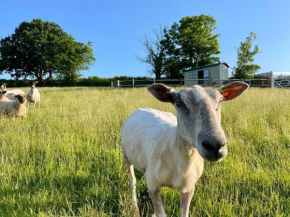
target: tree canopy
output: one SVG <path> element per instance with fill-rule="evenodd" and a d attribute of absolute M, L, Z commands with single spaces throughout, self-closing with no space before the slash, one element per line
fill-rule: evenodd
<path fill-rule="evenodd" d="M 220 53 L 218 40 L 219 34 L 213 34 L 213 32 L 216 28 L 216 21 L 213 17 L 205 15 L 200 15 L 198 16 L 190 16 L 182 18 L 179 22 L 172 25 L 170 29 L 160 27 L 159 30 L 153 30 L 154 36 L 153 40 L 150 36 L 145 35 L 141 42 L 145 51 L 146 57 L 139 57 L 138 60 L 149 65 L 151 73 L 155 74 L 156 78 L 160 78 L 163 74 L 168 78 L 181 78 L 183 69 L 202 66 L 214 63 L 219 62 L 219 57 L 214 56 Z"/>
<path fill-rule="evenodd" d="M 249 36 L 247 36 L 245 41 L 241 42 L 240 41 L 240 46 L 237 50 L 237 66 L 233 68 L 233 72 L 234 78 L 241 79 L 252 78 L 255 72 L 256 72 L 261 68 L 258 64 L 253 64 L 254 60 L 254 56 L 259 53 L 259 48 L 256 44 L 252 50 L 252 45 L 253 41 L 257 38 L 256 33 L 252 32 L 250 32 Z"/>
<path fill-rule="evenodd" d="M 8 73 L 13 77 L 17 79 L 31 77 L 41 82 L 42 82 L 46 79 L 52 79 L 53 75 L 55 74 L 61 75 L 68 80 L 73 79 L 77 76 L 80 70 L 88 69 L 91 64 L 95 61 L 91 47 L 91 42 L 85 43 L 78 42 L 70 35 L 64 32 L 58 24 L 46 21 L 46 22 L 39 19 L 35 19 L 31 22 L 22 22 L 12 35 L 1 39 L 0 44 L 0 72 L 4 72 Z"/>
<path fill-rule="evenodd" d="M 190 16 L 182 18 L 179 23 L 174 23 L 169 30 L 165 29 L 165 39 L 161 42 L 165 47 L 167 58 L 166 56 L 165 71 L 167 71 L 168 77 L 175 77 L 179 75 L 183 69 L 202 66 L 219 62 L 219 57 L 214 56 L 220 53 L 218 40 L 219 34 L 213 34 L 213 32 L 216 28 L 216 21 L 213 17 L 205 15 L 200 15 L 198 16 Z"/>

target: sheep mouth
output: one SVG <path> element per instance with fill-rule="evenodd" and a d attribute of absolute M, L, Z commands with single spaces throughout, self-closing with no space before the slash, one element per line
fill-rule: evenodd
<path fill-rule="evenodd" d="M 223 160 L 227 155 L 228 151 L 227 152 L 227 148 L 225 145 L 223 148 L 222 146 L 219 150 L 215 151 L 209 151 L 203 150 L 200 152 L 199 152 L 202 157 L 203 158 L 207 161 L 212 162 L 219 162 Z"/>

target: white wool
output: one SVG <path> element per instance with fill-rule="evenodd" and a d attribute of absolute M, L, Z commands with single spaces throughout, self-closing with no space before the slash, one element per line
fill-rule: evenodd
<path fill-rule="evenodd" d="M 27 92 L 27 96 L 28 106 L 29 107 L 31 103 L 34 103 L 34 109 L 37 102 L 39 107 L 40 107 L 40 94 L 37 88 L 33 88 L 32 90 L 32 88 Z"/>
<path fill-rule="evenodd" d="M 0 115 L 7 115 L 10 117 L 16 116 L 17 117 L 26 117 L 26 110 L 25 101 L 22 103 L 21 104 L 17 98 L 15 100 L 11 100 L 3 101 L 5 100 L 0 100 Z"/>
<path fill-rule="evenodd" d="M 164 186 L 179 190 L 180 194 L 180 208 L 182 217 L 188 217 L 190 202 L 194 193 L 195 185 L 203 172 L 204 159 L 211 161 L 217 162 L 221 160 L 227 155 L 226 138 L 220 122 L 220 102 L 233 99 L 242 94 L 249 86 L 240 82 L 234 82 L 223 88 L 222 93 L 212 88 L 206 89 L 199 86 L 195 86 L 175 92 L 174 90 L 162 84 L 154 84 L 148 87 L 148 91 L 157 99 L 162 102 L 169 102 L 173 104 L 176 109 L 178 119 L 173 114 L 148 108 L 146 109 L 139 109 L 129 116 L 121 128 L 121 139 L 123 154 L 128 171 L 129 171 L 133 205 L 137 215 L 139 215 L 136 193 L 136 180 L 134 172 L 134 167 L 144 173 L 148 188 L 148 191 L 154 206 L 154 216 L 160 216 L 165 217 L 166 215 L 160 196 L 160 188 Z"/>

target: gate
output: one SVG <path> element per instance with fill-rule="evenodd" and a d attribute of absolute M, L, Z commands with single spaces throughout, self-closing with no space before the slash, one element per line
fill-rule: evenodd
<path fill-rule="evenodd" d="M 290 76 L 286 76 L 288 77 L 283 77 L 271 78 L 273 79 L 272 83 L 274 87 L 283 88 L 290 88 Z"/>

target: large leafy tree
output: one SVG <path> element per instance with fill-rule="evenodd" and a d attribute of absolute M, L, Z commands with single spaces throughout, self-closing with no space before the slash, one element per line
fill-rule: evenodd
<path fill-rule="evenodd" d="M 219 34 L 213 34 L 213 32 L 216 28 L 216 21 L 213 17 L 205 15 L 201 15 L 197 16 L 190 16 L 182 18 L 179 22 L 172 25 L 170 29 L 165 29 L 164 34 L 164 39 L 161 43 L 165 46 L 167 58 L 166 59 L 165 70 L 169 76 L 173 74 L 176 76 L 185 68 L 202 66 L 214 63 L 219 61 L 219 59 L 216 55 L 220 53 L 218 40 Z"/>
<path fill-rule="evenodd" d="M 260 66 L 256 64 L 253 64 L 254 60 L 254 56 L 259 53 L 259 49 L 258 45 L 256 45 L 252 48 L 253 41 L 257 38 L 256 33 L 252 32 L 250 32 L 249 36 L 247 36 L 245 41 L 241 42 L 240 41 L 240 46 L 237 50 L 237 66 L 233 67 L 233 72 L 234 78 L 241 79 L 252 78 L 255 72 L 257 72 L 260 68 Z"/>
<path fill-rule="evenodd" d="M 160 25 L 158 29 L 154 29 L 153 32 L 153 37 L 149 34 L 144 36 L 140 41 L 143 46 L 145 55 L 145 57 L 137 56 L 137 60 L 148 65 L 149 65 L 149 73 L 155 75 L 156 79 L 160 79 L 163 74 L 165 73 L 164 69 L 165 53 L 165 48 L 161 42 L 164 38 L 164 28 Z"/>
<path fill-rule="evenodd" d="M 91 64 L 95 61 L 90 42 L 86 44 L 76 41 L 74 38 L 63 31 L 60 26 L 55 23 L 46 21 L 46 22 L 39 19 L 35 19 L 31 22 L 23 22 L 15 29 L 15 33 L 0 40 L 0 72 L 4 72 L 8 73 L 13 77 L 17 79 L 31 77 L 43 83 L 47 79 L 52 79 L 53 75 L 57 73 L 61 73 L 69 79 L 73 78 L 77 75 L 79 70 L 88 69 Z"/>

